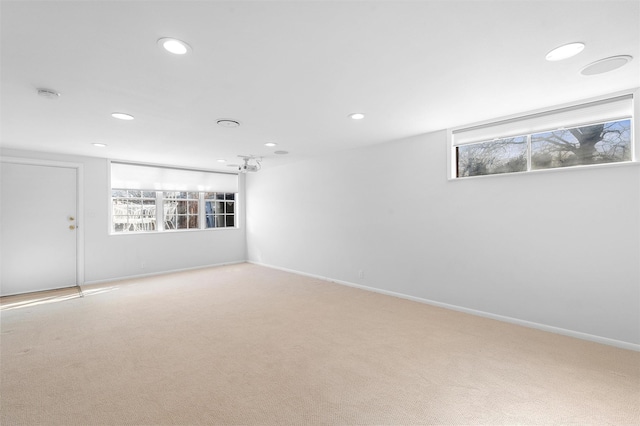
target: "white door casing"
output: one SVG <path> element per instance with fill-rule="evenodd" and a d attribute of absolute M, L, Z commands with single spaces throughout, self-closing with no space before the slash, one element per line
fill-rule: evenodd
<path fill-rule="evenodd" d="M 4 296 L 74 286 L 80 284 L 78 277 L 78 183 L 79 168 L 47 164 L 29 164 L 3 161 L 1 167 L 1 234 L 0 253 L 2 265 L 1 270 L 0 295 Z"/>

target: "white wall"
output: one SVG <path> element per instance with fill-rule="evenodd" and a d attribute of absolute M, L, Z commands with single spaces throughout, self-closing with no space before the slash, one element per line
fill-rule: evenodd
<path fill-rule="evenodd" d="M 640 343 L 640 166 L 634 165 L 499 176 L 453 181 L 446 179 L 447 145 L 445 131 L 413 138 L 263 170 L 247 177 L 247 242 L 250 261 L 478 311 L 532 323 L 600 341 L 611 339 L 632 347 Z"/>
<path fill-rule="evenodd" d="M 84 189 L 84 223 L 78 225 L 83 227 L 84 237 L 84 266 L 85 284 L 142 275 L 228 263 L 239 262 L 246 260 L 246 244 L 244 218 L 240 217 L 242 226 L 237 229 L 227 229 L 204 231 L 117 235 L 109 235 L 110 184 L 108 180 L 108 161 L 104 159 L 31 152 L 5 149 L 0 152 L 5 157 L 19 157 L 44 160 L 79 163 L 83 165 Z M 244 179 L 240 179 L 241 193 L 243 195 Z M 241 195 L 239 202 L 244 205 L 244 199 Z"/>

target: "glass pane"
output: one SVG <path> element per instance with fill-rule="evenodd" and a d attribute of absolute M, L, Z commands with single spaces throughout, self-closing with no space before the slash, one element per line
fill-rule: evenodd
<path fill-rule="evenodd" d="M 543 169 L 627 161 L 631 160 L 630 120 L 616 121 L 568 129 L 561 129 L 532 135 L 531 147 L 532 151 L 532 169 Z"/>
<path fill-rule="evenodd" d="M 214 199 L 216 193 L 214 192 L 205 192 L 204 194 L 204 198 L 207 199 Z"/>
<path fill-rule="evenodd" d="M 233 227 L 234 225 L 234 216 L 232 215 L 227 215 L 226 218 L 226 226 L 229 227 Z"/>
<path fill-rule="evenodd" d="M 188 204 L 188 213 L 191 214 L 198 214 L 198 201 L 189 201 Z"/>
<path fill-rule="evenodd" d="M 130 230 L 133 231 L 140 231 L 142 230 L 143 218 L 142 216 L 130 216 L 129 218 Z"/>
<path fill-rule="evenodd" d="M 227 193 L 225 198 L 227 199 L 225 200 L 234 200 L 235 198 L 235 194 L 233 193 Z"/>
<path fill-rule="evenodd" d="M 224 200 L 225 198 L 225 194 L 223 193 L 216 193 L 216 194 L 215 198 L 220 200 Z"/>
<path fill-rule="evenodd" d="M 125 190 L 112 190 L 112 197 L 127 197 L 127 191 Z"/>
<path fill-rule="evenodd" d="M 165 191 L 164 193 L 163 191 L 163 197 L 166 199 L 173 199 L 177 198 L 177 194 L 179 193 L 173 192 L 169 192 Z"/>
<path fill-rule="evenodd" d="M 215 227 L 215 223 L 214 216 L 212 215 L 206 215 L 206 222 L 205 224 L 206 228 L 210 228 Z"/>
<path fill-rule="evenodd" d="M 171 196 L 171 198 L 185 199 L 198 199 L 198 197 L 199 197 L 197 192 L 173 192 Z"/>
<path fill-rule="evenodd" d="M 127 216 L 113 216 L 112 218 L 113 224 L 113 228 L 115 232 L 121 232 L 125 231 L 128 225 L 128 220 Z"/>
<path fill-rule="evenodd" d="M 215 227 L 225 227 L 225 216 L 223 215 L 216 215 L 215 218 Z"/>
<path fill-rule="evenodd" d="M 155 216 L 156 212 L 156 206 L 155 201 L 148 200 L 144 201 L 143 200 L 143 205 L 142 214 L 146 215 Z"/>
<path fill-rule="evenodd" d="M 137 190 L 128 190 L 128 196 L 131 197 L 136 198 L 140 198 L 141 196 L 141 191 Z"/>
<path fill-rule="evenodd" d="M 177 216 L 177 229 L 186 229 L 187 227 L 187 216 L 183 215 L 179 215 L 181 216 Z"/>
<path fill-rule="evenodd" d="M 188 219 L 188 228 L 191 229 L 197 229 L 198 227 L 198 217 L 196 216 L 189 216 Z"/>
<path fill-rule="evenodd" d="M 234 213 L 234 202 L 231 202 L 227 201 L 226 204 L 226 208 L 225 212 L 228 213 Z"/>
<path fill-rule="evenodd" d="M 224 202 L 215 202 L 214 211 L 214 212 L 219 214 L 224 213 Z"/>
<path fill-rule="evenodd" d="M 175 214 L 177 209 L 177 202 L 173 201 L 164 201 L 164 211 L 165 215 L 168 215 Z"/>
<path fill-rule="evenodd" d="M 141 230 L 146 231 L 152 231 L 156 229 L 156 220 L 155 216 L 143 216 L 142 219 Z"/>
<path fill-rule="evenodd" d="M 142 214 L 142 201 L 134 200 L 130 200 L 128 203 L 128 214 L 131 215 L 138 215 Z"/>
<path fill-rule="evenodd" d="M 214 203 L 210 201 L 206 201 L 205 204 L 205 214 L 212 214 L 214 211 Z"/>
<path fill-rule="evenodd" d="M 183 201 L 178 201 L 176 204 L 176 210 L 178 214 L 186 214 L 187 212 L 187 203 L 189 202 Z"/>
<path fill-rule="evenodd" d="M 127 213 L 127 204 L 121 200 L 114 200 L 113 204 L 112 205 L 112 215 L 126 215 Z"/>
<path fill-rule="evenodd" d="M 156 195 L 155 191 L 144 191 L 143 193 L 143 197 L 146 198 L 155 198 L 156 196 Z"/>
<path fill-rule="evenodd" d="M 165 228 L 166 230 L 177 229 L 177 216 L 173 215 L 171 216 L 165 216 Z"/>
<path fill-rule="evenodd" d="M 456 148 L 457 158 L 457 176 L 462 177 L 527 171 L 527 140 L 526 136 L 518 136 L 520 137 L 507 138 L 474 144 L 463 145 Z"/>

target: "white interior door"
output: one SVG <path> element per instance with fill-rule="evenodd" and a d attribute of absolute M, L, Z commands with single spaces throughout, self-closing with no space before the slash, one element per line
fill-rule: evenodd
<path fill-rule="evenodd" d="M 77 282 L 77 211 L 77 169 L 73 168 L 2 162 L 1 167 L 1 241 L 0 245 L 1 269 L 0 295 L 9 295 L 74 286 Z"/>

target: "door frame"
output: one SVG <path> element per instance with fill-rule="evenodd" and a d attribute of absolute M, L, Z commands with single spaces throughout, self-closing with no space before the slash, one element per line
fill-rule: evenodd
<path fill-rule="evenodd" d="M 85 278 L 84 263 L 84 204 L 83 195 L 84 191 L 83 170 L 83 164 L 79 163 L 57 161 L 28 158 L 0 156 L 0 168 L 3 163 L 55 167 L 75 169 L 76 177 L 76 244 L 76 285 L 79 289 L 84 283 Z"/>

